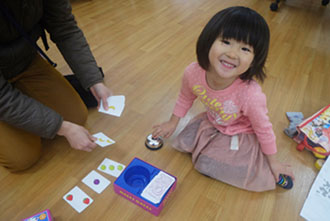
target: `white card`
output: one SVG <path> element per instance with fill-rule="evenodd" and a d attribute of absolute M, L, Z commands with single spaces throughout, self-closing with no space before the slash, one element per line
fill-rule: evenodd
<path fill-rule="evenodd" d="M 108 106 L 108 110 L 105 110 L 103 104 L 102 100 L 101 99 L 100 106 L 100 107 L 98 111 L 104 113 L 112 115 L 119 117 L 120 117 L 125 105 L 125 96 L 123 95 L 119 95 L 117 96 L 111 96 L 107 98 Z"/>
<path fill-rule="evenodd" d="M 94 142 L 97 144 L 102 147 L 104 147 L 115 143 L 115 141 L 108 137 L 104 134 L 101 132 L 95 134 L 92 136 L 97 138 L 98 139 Z"/>
<path fill-rule="evenodd" d="M 91 198 L 77 186 L 76 186 L 66 194 L 63 197 L 64 200 L 69 204 L 79 213 L 80 213 L 90 205 L 93 201 L 93 199 Z"/>
<path fill-rule="evenodd" d="M 149 183 L 144 189 L 141 195 L 143 197 L 146 199 L 147 199 L 155 204 L 158 204 L 161 200 L 164 195 L 167 191 L 172 185 L 175 181 L 175 178 L 161 171 L 149 182 Z"/>
<path fill-rule="evenodd" d="M 314 182 L 307 197 L 300 214 L 305 220 L 314 221 L 314 220 L 319 221 L 329 221 L 330 201 L 330 162 L 329 157 L 323 165 Z"/>
<path fill-rule="evenodd" d="M 125 168 L 125 165 L 119 163 L 114 161 L 107 158 L 106 157 L 100 165 L 99 164 L 98 170 L 99 170 L 112 176 L 117 177 L 118 177 Z"/>
<path fill-rule="evenodd" d="M 96 192 L 100 194 L 111 182 L 107 179 L 98 173 L 94 170 L 93 170 L 81 181 Z"/>

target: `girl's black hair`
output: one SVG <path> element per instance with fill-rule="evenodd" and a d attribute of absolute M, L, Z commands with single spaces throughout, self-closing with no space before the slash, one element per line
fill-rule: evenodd
<path fill-rule="evenodd" d="M 250 68 L 246 72 L 241 74 L 240 77 L 243 81 L 248 80 L 246 81 L 252 80 L 253 76 L 254 76 L 262 82 L 266 76 L 264 71 L 264 67 L 267 57 L 269 45 L 270 35 L 268 26 L 263 17 L 252 9 L 240 6 L 230 7 L 223 10 L 214 15 L 204 28 L 201 33 L 197 42 L 197 48 L 196 48 L 198 63 L 205 70 L 209 70 L 209 52 L 212 45 L 216 39 L 220 37 L 224 39 L 235 39 L 236 41 L 243 42 L 253 47 L 255 56 Z"/>

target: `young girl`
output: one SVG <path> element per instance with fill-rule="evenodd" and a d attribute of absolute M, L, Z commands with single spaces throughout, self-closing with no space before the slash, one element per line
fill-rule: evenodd
<path fill-rule="evenodd" d="M 180 119 L 185 116 L 197 97 L 204 104 L 206 111 L 193 118 L 174 141 L 173 146 L 180 151 L 192 153 L 192 160 L 195 167 L 201 173 L 240 188 L 253 191 L 264 191 L 274 189 L 280 174 L 288 175 L 293 178 L 293 174 L 289 165 L 281 164 L 275 159 L 276 147 L 275 137 L 271 124 L 267 115 L 266 98 L 259 85 L 253 78 L 263 81 L 265 77 L 264 68 L 269 46 L 269 28 L 263 17 L 251 9 L 244 7 L 230 7 L 219 12 L 208 22 L 199 37 L 197 44 L 197 55 L 198 63 L 194 62 L 185 69 L 180 93 L 170 120 L 159 125 L 154 125 L 153 137 L 161 136 L 167 139 L 175 131 Z"/>

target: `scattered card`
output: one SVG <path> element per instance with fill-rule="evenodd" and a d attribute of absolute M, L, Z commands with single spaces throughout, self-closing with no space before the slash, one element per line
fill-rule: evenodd
<path fill-rule="evenodd" d="M 125 168 L 125 165 L 119 163 L 114 161 L 107 158 L 106 157 L 100 165 L 99 164 L 98 170 L 99 170 L 112 176 L 117 177 L 118 177 Z"/>
<path fill-rule="evenodd" d="M 101 132 L 94 134 L 93 136 L 97 138 L 98 139 L 94 142 L 97 144 L 102 147 L 104 147 L 115 143 L 115 141 L 108 137 L 104 134 Z"/>
<path fill-rule="evenodd" d="M 63 197 L 64 200 L 69 204 L 79 213 L 80 213 L 90 205 L 93 201 L 93 199 L 91 198 L 77 186 L 76 186 L 66 194 Z"/>
<path fill-rule="evenodd" d="M 104 113 L 112 115 L 119 117 L 120 117 L 125 105 L 125 96 L 123 95 L 119 95 L 117 96 L 111 96 L 107 98 L 108 106 L 108 110 L 106 110 L 105 111 L 102 100 L 100 103 L 100 107 L 98 111 Z"/>
<path fill-rule="evenodd" d="M 110 181 L 98 173 L 94 170 L 93 170 L 81 181 L 85 184 L 99 194 L 111 183 Z"/>

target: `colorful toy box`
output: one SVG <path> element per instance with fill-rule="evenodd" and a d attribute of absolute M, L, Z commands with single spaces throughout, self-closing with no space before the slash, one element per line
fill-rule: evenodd
<path fill-rule="evenodd" d="M 302 123 L 297 126 L 297 129 L 299 133 L 297 136 L 296 141 L 301 142 L 297 146 L 297 150 L 301 151 L 305 148 L 313 152 L 316 158 L 320 158 L 323 159 L 330 155 L 330 104 L 320 110 L 309 118 L 305 119 Z"/>
<path fill-rule="evenodd" d="M 114 183 L 114 189 L 116 193 L 120 195 L 139 206 L 158 217 L 165 204 L 169 196 L 174 190 L 176 186 L 177 178 L 143 161 L 138 158 L 134 158 L 117 179 Z"/>
<path fill-rule="evenodd" d="M 47 209 L 43 211 L 34 215 L 23 220 L 24 221 L 53 221 L 52 216 L 49 210 Z"/>

